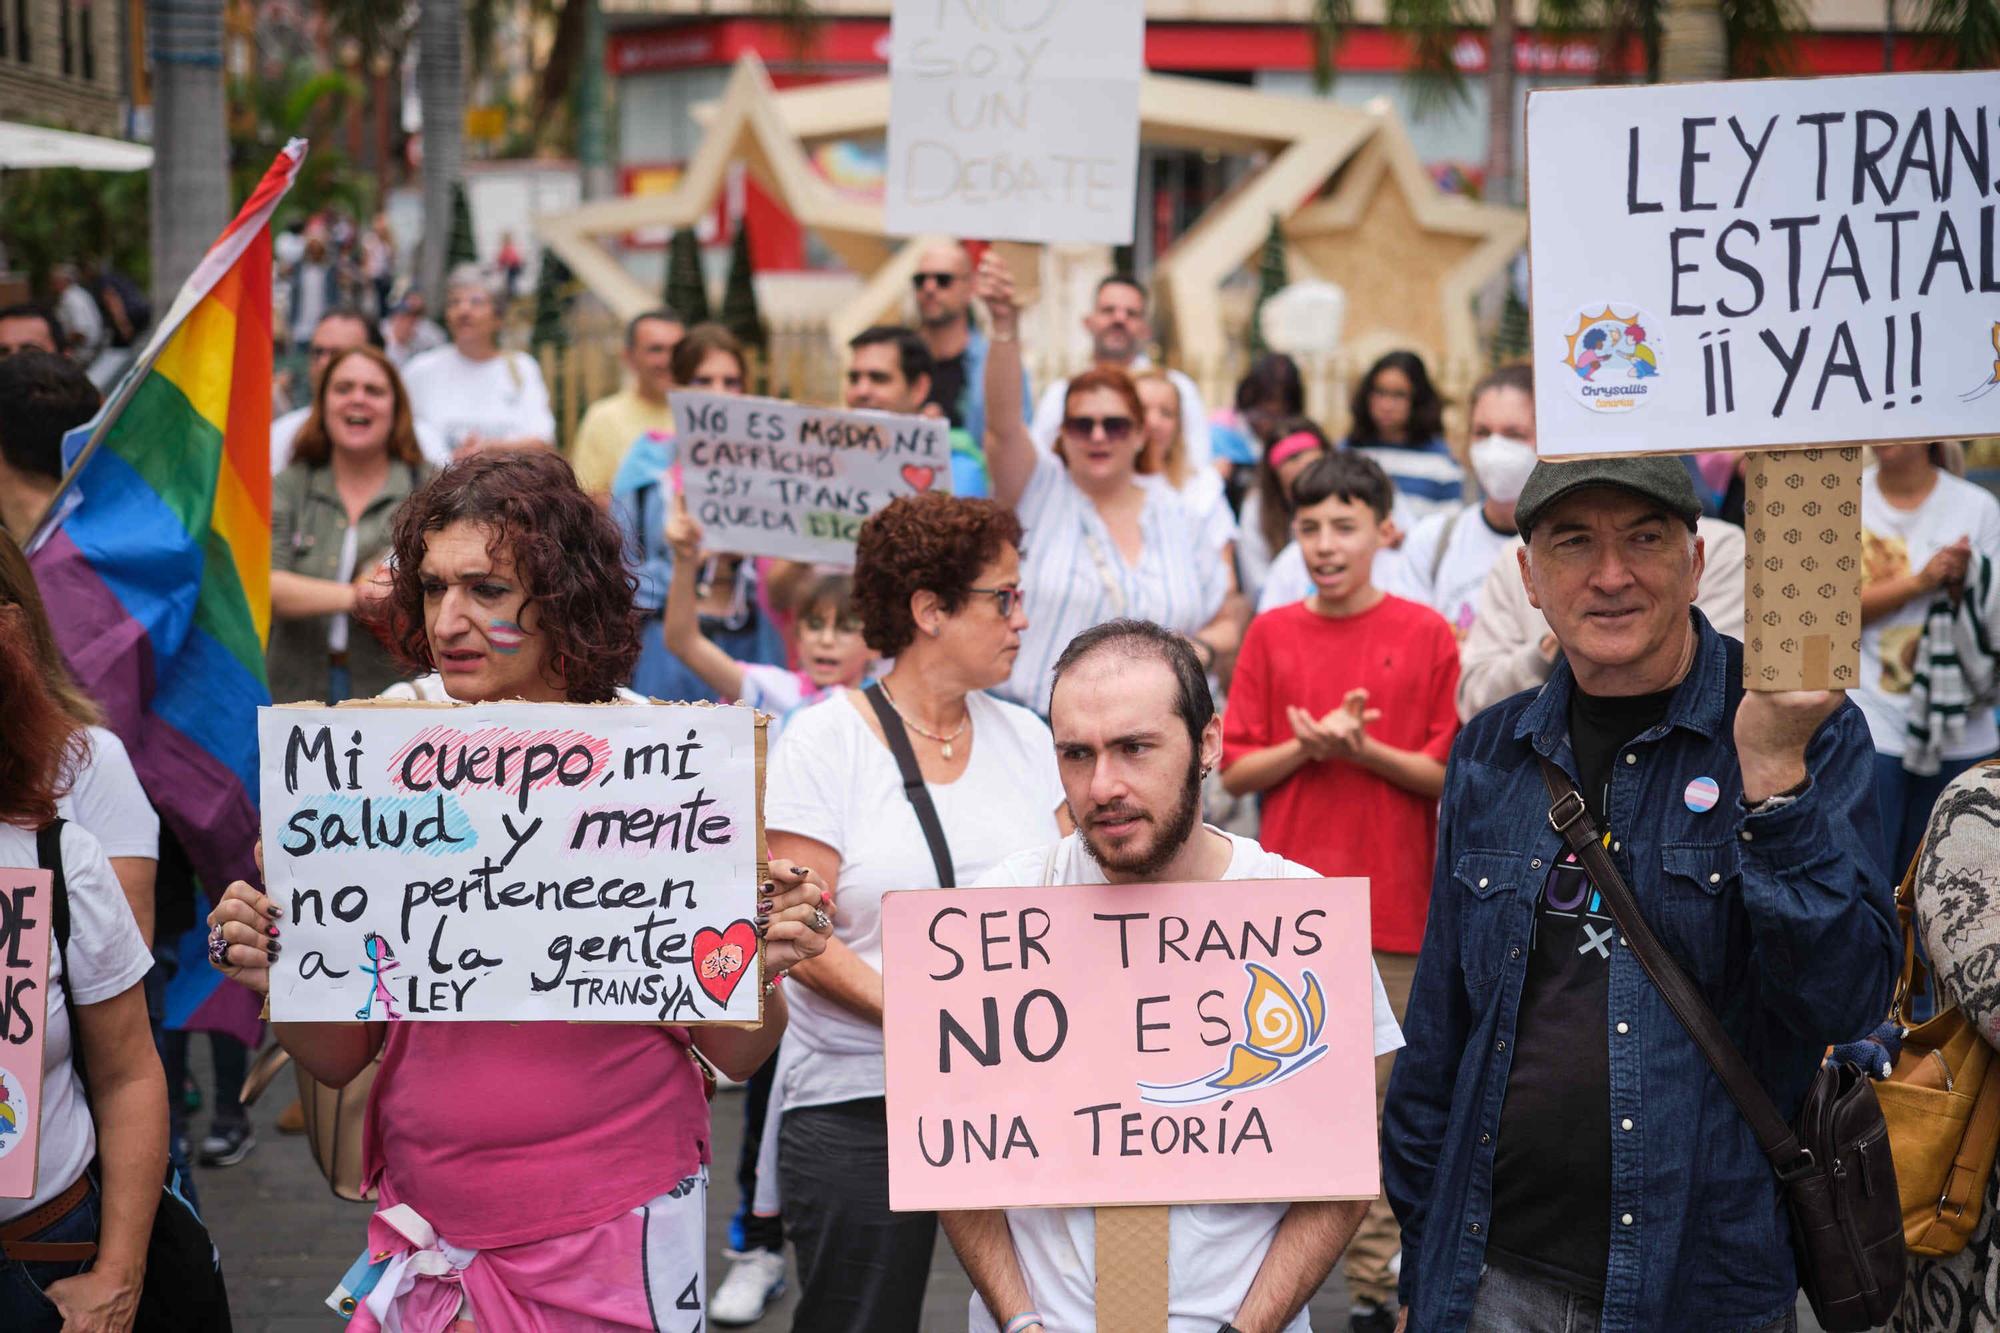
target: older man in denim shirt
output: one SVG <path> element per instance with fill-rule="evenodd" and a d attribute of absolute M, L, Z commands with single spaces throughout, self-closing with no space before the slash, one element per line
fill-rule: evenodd
<path fill-rule="evenodd" d="M 1667 457 L 1537 465 L 1518 504 L 1523 579 L 1564 649 L 1550 681 L 1478 714 L 1459 735 L 1448 769 L 1430 914 L 1384 1120 L 1385 1187 L 1404 1229 L 1400 1291 L 1409 1327 L 1422 1330 L 1784 1330 L 1792 1327 L 1797 1281 L 1779 1187 L 1746 1122 L 1624 942 L 1607 908 L 1550 825 L 1538 754 L 1570 773 L 1654 930 L 1684 966 L 1785 1115 L 1794 1114 L 1826 1046 L 1864 1033 L 1886 1010 L 1894 973 L 1892 890 L 1873 866 L 1872 747 L 1859 711 L 1838 692 L 1744 693 L 1741 643 L 1716 632 L 1691 604 L 1703 566 L 1696 496 L 1681 464 Z"/>

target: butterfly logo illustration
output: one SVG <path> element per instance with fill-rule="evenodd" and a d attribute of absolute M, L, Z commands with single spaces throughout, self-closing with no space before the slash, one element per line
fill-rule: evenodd
<path fill-rule="evenodd" d="M 1273 1085 L 1291 1077 L 1324 1055 L 1328 1048 L 1320 1042 L 1326 1016 L 1325 996 L 1317 976 L 1309 969 L 1302 974 L 1301 989 L 1297 995 L 1278 975 L 1256 963 L 1243 964 L 1251 983 L 1244 1002 L 1245 1037 L 1230 1048 L 1227 1063 L 1220 1069 L 1179 1084 L 1138 1084 L 1143 1102 L 1159 1105 L 1193 1105 Z"/>

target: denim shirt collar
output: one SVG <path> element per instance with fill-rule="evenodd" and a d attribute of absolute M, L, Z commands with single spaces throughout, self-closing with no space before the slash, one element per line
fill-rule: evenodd
<path fill-rule="evenodd" d="M 1682 727 L 1713 741 L 1720 734 L 1727 711 L 1729 676 L 1726 643 L 1697 606 L 1689 610 L 1698 637 L 1693 662 L 1674 694 L 1662 727 Z M 1568 739 L 1570 698 L 1576 681 L 1565 655 L 1558 655 L 1551 675 L 1529 707 L 1523 711 L 1514 728 L 1514 739 L 1529 741 L 1538 753 L 1553 758 Z"/>

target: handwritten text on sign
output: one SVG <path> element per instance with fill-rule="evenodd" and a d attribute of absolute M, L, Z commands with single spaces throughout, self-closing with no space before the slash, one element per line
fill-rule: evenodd
<path fill-rule="evenodd" d="M 264 708 L 259 715 L 263 844 L 269 896 L 283 908 L 283 951 L 271 973 L 272 1014 L 279 1021 L 404 1020 L 757 1021 L 761 994 L 755 915 L 758 784 L 752 710 L 681 705 L 492 704 L 469 707 Z"/>
<path fill-rule="evenodd" d="M 1219 1202 L 1373 1197 L 1378 1190 L 1372 1053 L 1372 978 L 1365 880 L 1279 880 L 1154 886 L 1098 886 L 897 892 L 883 898 L 883 945 L 891 1203 L 898 1210 Z"/>
<path fill-rule="evenodd" d="M 1990 434 L 2000 417 L 2000 110 L 1991 74 L 1968 73 L 1536 91 L 1527 110 L 1538 445 L 1545 457 Z"/>
<path fill-rule="evenodd" d="M 0 1198 L 32 1198 L 36 1190 L 46 1012 L 63 1004 L 61 994 L 50 995 L 48 972 L 51 946 L 52 876 L 47 870 L 0 869 Z"/>
<path fill-rule="evenodd" d="M 1144 18 L 1141 0 L 897 0 L 893 7 L 886 221 L 892 235 L 935 233 L 1027 241 L 1129 244 L 1133 236 Z"/>
<path fill-rule="evenodd" d="M 851 566 L 856 538 L 864 519 L 901 495 L 951 490 L 949 423 L 940 419 L 875 412 L 811 408 L 773 399 L 676 391 L 672 396 L 683 482 L 690 512 L 702 523 L 708 549 Z"/>

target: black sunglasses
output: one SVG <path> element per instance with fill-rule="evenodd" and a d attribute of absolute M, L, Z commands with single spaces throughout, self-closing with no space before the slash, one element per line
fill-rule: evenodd
<path fill-rule="evenodd" d="M 949 290 L 955 283 L 958 275 L 948 272 L 917 272 L 912 275 L 911 281 L 913 288 L 920 289 L 927 285 L 935 285 L 941 290 Z"/>
<path fill-rule="evenodd" d="M 1107 441 L 1115 443 L 1126 440 L 1134 428 L 1134 419 L 1128 416 L 1116 416 L 1096 417 L 1072 415 L 1065 417 L 1062 426 L 1064 434 L 1081 441 L 1090 439 L 1100 428 Z"/>
<path fill-rule="evenodd" d="M 1024 590 L 1018 586 L 1007 586 L 995 588 L 988 588 L 968 586 L 966 592 L 994 596 L 998 610 L 1003 619 L 1010 618 L 1016 607 L 1024 603 L 1025 599 Z"/>

